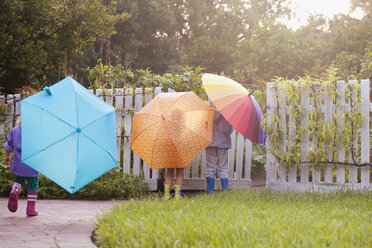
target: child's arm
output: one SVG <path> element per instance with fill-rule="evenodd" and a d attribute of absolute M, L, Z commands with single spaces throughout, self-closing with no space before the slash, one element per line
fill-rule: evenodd
<path fill-rule="evenodd" d="M 13 129 L 8 135 L 6 142 L 4 144 L 5 150 L 4 163 L 6 164 L 10 164 L 11 162 L 10 153 L 13 152 Z"/>

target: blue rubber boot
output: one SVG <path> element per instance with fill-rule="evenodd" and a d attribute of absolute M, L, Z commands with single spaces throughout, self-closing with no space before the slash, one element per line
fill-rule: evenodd
<path fill-rule="evenodd" d="M 221 178 L 221 186 L 224 191 L 227 191 L 228 189 L 228 178 Z"/>
<path fill-rule="evenodd" d="M 208 194 L 212 194 L 214 190 L 214 186 L 215 178 L 207 178 L 207 188 L 206 193 Z"/>

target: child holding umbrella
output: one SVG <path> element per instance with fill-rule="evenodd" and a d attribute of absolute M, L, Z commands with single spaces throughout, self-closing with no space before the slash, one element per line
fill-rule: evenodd
<path fill-rule="evenodd" d="M 228 190 L 227 157 L 227 151 L 231 146 L 231 138 L 230 136 L 233 130 L 233 128 L 218 111 L 215 106 L 211 102 L 211 107 L 215 110 L 214 116 L 213 129 L 212 144 L 206 148 L 206 164 L 207 194 L 213 193 L 216 174 L 216 165 L 218 168 L 218 175 L 221 180 L 221 185 L 223 190 Z"/>
<path fill-rule="evenodd" d="M 35 209 L 35 205 L 37 197 L 38 181 L 39 173 L 21 161 L 21 154 L 22 150 L 21 141 L 21 121 L 20 117 L 19 117 L 15 126 L 8 135 L 6 142 L 4 146 L 6 149 L 4 160 L 4 163 L 11 164 L 10 169 L 14 175 L 14 179 L 8 202 L 8 209 L 12 212 L 16 212 L 18 207 L 18 198 L 21 192 L 23 184 L 24 186 L 27 182 L 27 205 L 26 214 L 29 216 L 36 216 L 39 214 Z M 14 153 L 13 161 L 11 163 L 10 153 Z"/>

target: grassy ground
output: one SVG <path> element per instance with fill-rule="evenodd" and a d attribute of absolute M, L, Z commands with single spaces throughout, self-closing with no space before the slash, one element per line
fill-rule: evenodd
<path fill-rule="evenodd" d="M 225 193 L 216 193 L 212 196 L 200 195 L 189 199 L 163 201 L 159 199 L 136 201 L 121 205 L 116 205 L 111 212 L 105 213 L 97 219 L 96 241 L 100 247 L 243 247 L 372 247 L 372 192 L 362 193 L 345 192 L 327 193 L 284 193 L 258 189 L 259 190 L 232 191 Z"/>

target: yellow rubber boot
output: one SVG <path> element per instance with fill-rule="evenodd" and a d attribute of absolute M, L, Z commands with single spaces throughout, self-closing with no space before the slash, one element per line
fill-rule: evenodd
<path fill-rule="evenodd" d="M 181 185 L 174 185 L 175 187 L 175 198 L 177 199 L 181 199 L 182 198 L 181 193 L 181 189 L 182 189 Z"/>
<path fill-rule="evenodd" d="M 172 185 L 168 184 L 164 184 L 164 199 L 166 200 L 170 199 L 170 186 Z"/>

